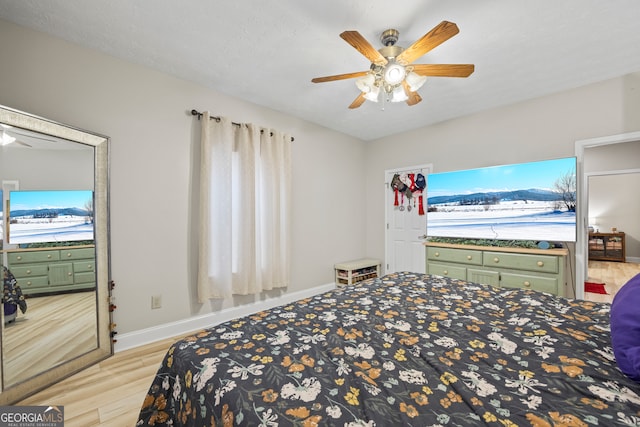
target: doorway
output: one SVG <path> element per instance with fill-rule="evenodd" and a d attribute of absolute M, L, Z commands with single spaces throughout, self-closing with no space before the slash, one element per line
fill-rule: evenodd
<path fill-rule="evenodd" d="M 388 170 L 385 171 L 385 259 L 383 267 L 386 274 L 401 271 L 407 271 L 422 273 L 426 273 L 426 260 L 424 242 L 426 235 L 426 186 L 421 192 L 417 191 L 410 195 L 394 190 L 391 184 L 396 175 L 407 181 L 407 185 L 411 185 L 411 174 L 416 180 L 419 174 L 425 178 L 432 170 L 432 165 L 428 164 Z"/>
<path fill-rule="evenodd" d="M 589 212 L 589 202 L 590 198 L 589 183 L 590 177 L 606 175 L 612 176 L 633 173 L 640 170 L 640 156 L 636 154 L 640 149 L 640 132 L 632 132 L 612 136 L 576 141 L 575 151 L 578 162 L 577 179 L 579 199 L 577 222 L 576 261 L 576 284 L 581 284 L 590 278 L 588 250 L 588 240 L 589 226 L 594 226 L 593 222 L 598 222 L 603 219 L 596 216 L 597 212 Z M 636 227 L 637 222 L 625 225 L 618 224 L 619 220 L 615 223 L 597 224 L 599 228 L 629 227 L 630 237 L 637 241 L 639 233 Z M 585 299 L 584 286 L 576 286 L 576 298 Z M 629 197 L 637 198 L 636 192 L 627 186 L 626 190 Z M 614 155 L 630 148 L 634 154 Z M 630 204 L 626 203 L 624 207 L 619 205 L 618 209 L 623 209 Z M 602 266 L 598 265 L 598 270 L 602 271 Z"/>

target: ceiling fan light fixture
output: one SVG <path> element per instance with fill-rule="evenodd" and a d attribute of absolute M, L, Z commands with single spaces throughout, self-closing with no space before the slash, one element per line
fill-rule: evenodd
<path fill-rule="evenodd" d="M 7 134 L 1 129 L 0 130 L 0 145 L 3 146 L 10 144 L 16 141 L 16 138 L 11 136 Z"/>
<path fill-rule="evenodd" d="M 390 101 L 393 102 L 402 102 L 407 101 L 408 97 L 403 87 L 402 86 L 398 86 L 391 92 L 390 97 Z"/>
<path fill-rule="evenodd" d="M 374 102 L 378 102 L 380 89 L 378 86 L 373 85 L 370 91 L 365 93 L 364 98 L 370 101 Z"/>
<path fill-rule="evenodd" d="M 367 75 L 359 79 L 357 79 L 355 83 L 359 90 L 362 92 L 366 94 L 372 91 L 375 86 L 375 78 L 373 74 L 367 74 Z"/>
<path fill-rule="evenodd" d="M 383 77 L 386 84 L 393 86 L 401 83 L 406 76 L 406 72 L 405 67 L 395 62 L 391 62 L 385 67 Z"/>
<path fill-rule="evenodd" d="M 406 77 L 406 81 L 409 86 L 411 92 L 415 92 L 421 88 L 424 84 L 426 81 L 427 77 L 425 76 L 420 75 L 412 71 L 408 73 Z"/>

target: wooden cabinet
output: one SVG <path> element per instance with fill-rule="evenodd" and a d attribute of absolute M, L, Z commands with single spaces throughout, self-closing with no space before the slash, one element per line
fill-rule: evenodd
<path fill-rule="evenodd" d="M 96 281 L 95 268 L 95 248 L 91 246 L 75 247 L 14 250 L 7 251 L 7 259 L 8 267 L 16 278 L 23 294 L 33 296 L 40 294 L 61 292 L 95 288 Z"/>
<path fill-rule="evenodd" d="M 381 261 L 374 259 L 362 259 L 336 264 L 335 265 L 335 281 L 337 285 L 349 285 L 371 278 L 379 277 L 381 273 Z"/>
<path fill-rule="evenodd" d="M 551 249 L 545 250 L 531 249 L 471 246 L 427 242 L 426 247 L 427 273 L 478 283 L 502 287 L 514 287 L 538 290 L 558 295 L 565 295 L 565 263 L 567 251 L 563 249 Z"/>
<path fill-rule="evenodd" d="M 589 260 L 597 260 L 607 261 L 626 262 L 625 246 L 625 233 L 621 232 L 615 233 L 589 233 L 588 250 L 588 256 Z"/>

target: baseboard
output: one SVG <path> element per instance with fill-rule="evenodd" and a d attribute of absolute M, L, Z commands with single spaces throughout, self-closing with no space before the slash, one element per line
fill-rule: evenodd
<path fill-rule="evenodd" d="M 640 257 L 626 257 L 625 261 L 629 263 L 640 263 Z"/>
<path fill-rule="evenodd" d="M 117 341 L 114 345 L 114 351 L 119 352 L 155 342 L 160 340 L 183 335 L 219 324 L 237 318 L 285 304 L 335 289 L 335 282 L 325 285 L 285 294 L 278 298 L 274 298 L 242 306 L 225 309 L 219 312 L 193 317 L 131 332 L 118 334 Z"/>

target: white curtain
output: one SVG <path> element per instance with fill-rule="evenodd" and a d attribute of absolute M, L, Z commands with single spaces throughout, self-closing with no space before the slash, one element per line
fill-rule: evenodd
<path fill-rule="evenodd" d="M 291 136 L 279 132 L 260 128 L 251 124 L 234 124 L 226 118 L 210 119 L 209 112 L 204 112 L 201 119 L 202 129 L 200 187 L 200 232 L 198 286 L 198 298 L 201 303 L 211 298 L 225 298 L 235 294 L 245 295 L 288 286 L 290 273 L 291 149 Z"/>

